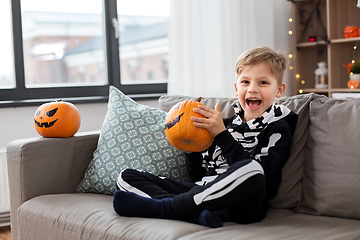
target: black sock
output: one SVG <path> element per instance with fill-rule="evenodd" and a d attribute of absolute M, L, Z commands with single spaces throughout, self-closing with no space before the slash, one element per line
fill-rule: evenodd
<path fill-rule="evenodd" d="M 195 215 L 194 218 L 194 223 L 205 226 L 209 227 L 214 228 L 222 227 L 222 222 L 220 218 L 216 212 L 214 211 L 207 210 L 203 210 L 200 214 Z"/>
<path fill-rule="evenodd" d="M 180 219 L 175 211 L 172 198 L 156 199 L 143 197 L 131 192 L 127 192 L 119 190 L 115 192 L 113 201 L 113 205 L 115 212 L 121 216 L 134 217 L 154 218 L 173 219 Z"/>

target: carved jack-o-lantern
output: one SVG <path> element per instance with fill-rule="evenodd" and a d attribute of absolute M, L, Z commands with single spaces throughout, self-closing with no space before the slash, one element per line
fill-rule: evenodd
<path fill-rule="evenodd" d="M 355 26 L 347 26 L 346 28 L 345 26 L 344 33 L 344 37 L 347 38 L 359 37 L 359 28 Z"/>
<path fill-rule="evenodd" d="M 169 142 L 175 147 L 180 150 L 186 152 L 200 152 L 205 150 L 213 143 L 213 139 L 208 130 L 194 126 L 193 122 L 190 118 L 193 116 L 198 117 L 203 117 L 203 116 L 193 111 L 193 108 L 196 108 L 200 105 L 204 105 L 199 102 L 201 99 L 197 101 L 186 100 L 179 103 L 172 107 L 169 111 L 166 118 L 165 123 L 165 133 Z"/>
<path fill-rule="evenodd" d="M 359 82 L 356 80 L 349 80 L 347 84 L 348 88 L 351 89 L 357 89 L 359 86 Z"/>
<path fill-rule="evenodd" d="M 34 120 L 34 125 L 36 130 L 41 136 L 46 137 L 71 137 L 77 132 L 80 127 L 81 121 L 80 114 L 77 108 L 72 104 L 68 102 L 64 102 L 60 100 L 52 102 L 43 104 L 39 107 L 35 113 Z"/>

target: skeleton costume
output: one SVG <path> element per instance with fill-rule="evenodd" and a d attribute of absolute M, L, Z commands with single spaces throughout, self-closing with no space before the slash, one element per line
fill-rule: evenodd
<path fill-rule="evenodd" d="M 276 195 L 281 179 L 281 170 L 289 155 L 293 135 L 297 121 L 297 115 L 285 106 L 279 105 L 273 105 L 257 118 L 243 123 L 244 112 L 238 102 L 234 106 L 236 116 L 224 119 L 224 123 L 227 129 L 216 136 L 214 142 L 205 152 L 186 154 L 186 161 L 188 172 L 194 182 L 179 182 L 172 179 L 158 177 L 148 173 L 135 170 L 127 169 L 121 172 L 117 180 L 117 185 L 120 190 L 132 192 L 144 197 L 159 199 L 172 198 L 175 210 L 182 219 L 186 220 L 205 209 L 216 212 L 222 221 L 230 221 L 240 223 L 249 223 L 259 221 L 265 217 L 269 199 Z"/>

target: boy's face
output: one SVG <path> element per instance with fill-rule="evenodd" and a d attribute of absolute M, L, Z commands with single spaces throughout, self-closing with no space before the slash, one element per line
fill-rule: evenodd
<path fill-rule="evenodd" d="M 237 78 L 235 85 L 236 95 L 245 113 L 244 117 L 244 121 L 248 121 L 259 117 L 272 105 L 276 97 L 281 97 L 284 92 L 285 88 L 285 84 L 283 82 L 280 86 L 276 79 L 273 75 L 269 67 L 264 63 L 259 64 L 251 65 L 244 67 L 240 74 Z"/>

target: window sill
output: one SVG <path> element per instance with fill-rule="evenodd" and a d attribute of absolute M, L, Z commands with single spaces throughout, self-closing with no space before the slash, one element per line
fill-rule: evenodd
<path fill-rule="evenodd" d="M 18 107 L 35 106 L 39 106 L 44 103 L 50 102 L 56 100 L 54 99 L 33 99 L 29 100 L 18 100 L 4 101 L 0 101 L 0 108 Z M 86 103 L 84 104 L 107 102 L 108 100 L 108 96 L 95 96 L 93 97 L 82 97 L 64 98 L 60 98 L 61 100 L 73 103 L 74 104 L 81 104 Z M 126 95 L 136 101 L 137 100 L 156 100 L 161 96 L 165 94 L 163 93 L 156 93 L 152 94 L 138 94 Z"/>

